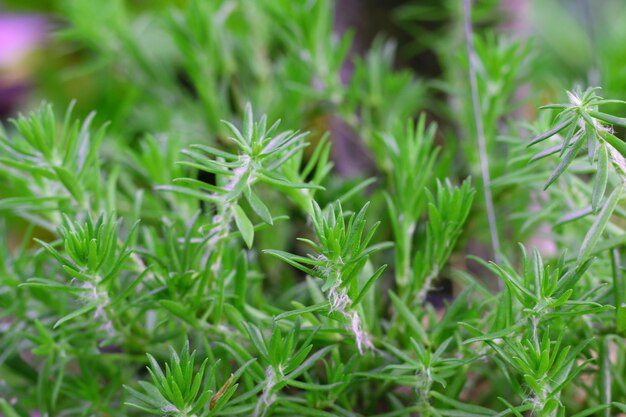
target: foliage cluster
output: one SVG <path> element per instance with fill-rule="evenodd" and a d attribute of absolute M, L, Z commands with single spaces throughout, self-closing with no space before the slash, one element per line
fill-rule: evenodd
<path fill-rule="evenodd" d="M 58 71 L 92 91 L 63 113 L 49 103 L 9 121 L 0 133 L 0 218 L 0 413 L 6 417 L 47 416 L 348 416 L 609 416 L 626 412 L 626 286 L 621 259 L 624 255 L 626 208 L 622 201 L 626 169 L 625 118 L 619 117 L 622 101 L 603 99 L 596 88 L 570 90 L 565 104 L 550 104 L 529 123 L 520 108 L 545 101 L 545 95 L 532 93 L 520 100 L 519 89 L 524 83 L 549 90 L 528 44 L 487 31 L 472 32 L 471 16 L 480 24 L 498 16 L 498 2 L 484 2 L 471 11 L 455 1 L 427 7 L 414 3 L 397 10 L 399 25 L 410 29 L 445 15 L 451 28 L 415 40 L 415 48 L 426 39 L 443 66 L 441 77 L 424 81 L 409 70 L 394 68 L 395 43 L 379 38 L 361 58 L 350 52 L 353 33 L 334 34 L 331 0 L 191 0 L 139 6 L 131 2 L 67 0 L 55 10 L 69 23 L 56 32 L 57 48 L 73 58 Z M 62 102 L 61 80 L 47 79 L 47 91 Z M 99 112 L 85 113 L 85 102 Z"/>

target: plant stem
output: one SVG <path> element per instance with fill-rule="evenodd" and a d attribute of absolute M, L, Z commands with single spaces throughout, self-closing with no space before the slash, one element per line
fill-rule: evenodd
<path fill-rule="evenodd" d="M 598 386 L 601 403 L 606 404 L 611 404 L 611 375 L 610 370 L 611 366 L 610 357 L 610 336 L 604 336 L 599 342 L 599 350 L 598 354 L 599 358 L 598 362 L 600 371 Z M 610 417 L 611 408 L 608 408 L 603 411 L 603 417 Z"/>
<path fill-rule="evenodd" d="M 624 303 L 626 303 L 626 292 L 623 273 L 621 267 L 621 260 L 618 246 L 614 248 L 610 252 L 612 270 L 613 290 L 614 302 L 616 309 L 616 319 L 619 320 L 621 311 L 620 310 L 624 308 Z"/>
<path fill-rule="evenodd" d="M 477 59 L 473 43 L 473 35 L 471 17 L 471 0 L 464 0 L 464 26 L 468 59 L 469 77 L 471 91 L 474 119 L 479 150 L 479 154 L 484 196 L 490 233 L 492 248 L 495 262 L 499 264 L 500 245 L 491 189 L 489 163 L 486 146 L 486 142 L 477 84 L 475 65 Z M 501 286 L 500 280 L 497 285 Z"/>

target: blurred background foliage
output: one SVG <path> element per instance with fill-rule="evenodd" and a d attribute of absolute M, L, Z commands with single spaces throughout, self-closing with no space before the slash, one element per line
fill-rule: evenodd
<path fill-rule="evenodd" d="M 111 121 L 110 134 L 130 143 L 148 134 L 170 131 L 179 132 L 183 143 L 198 140 L 219 141 L 225 130 L 219 121 L 238 119 L 247 100 L 271 119 L 282 118 L 285 126 L 332 132 L 336 169 L 347 174 L 372 172 L 373 161 L 367 150 L 348 152 L 361 142 L 370 144 L 376 131 L 388 130 L 397 120 L 425 111 L 438 121 L 446 150 L 461 146 L 470 165 L 456 175 L 475 174 L 477 157 L 469 140 L 470 110 L 458 121 L 459 92 L 466 91 L 463 68 L 456 64 L 462 56 L 461 6 L 457 0 L 341 1 L 334 7 L 327 1 L 314 13 L 334 15 L 334 20 L 311 19 L 308 1 L 151 1 L 5 0 L 0 4 L 4 21 L 27 13 L 42 18 L 22 25 L 17 31 L 46 32 L 17 57 L 2 64 L 3 88 L 18 82 L 29 87 L 13 95 L 3 94 L 5 117 L 33 108 L 44 99 L 63 109 L 72 98 L 76 100 L 75 112 L 82 117 L 97 108 L 96 122 Z M 619 0 L 596 2 L 589 0 L 487 0 L 474 3 L 475 32 L 487 34 L 483 42 L 495 42 L 508 49 L 500 58 L 524 60 L 524 65 L 510 65 L 517 73 L 496 75 L 488 89 L 504 103 L 495 103 L 490 126 L 498 127 L 511 113 L 533 121 L 536 115 L 530 102 L 553 102 L 563 89 L 578 84 L 603 86 L 606 96 L 622 96 L 626 89 L 626 54 L 622 48 L 625 28 L 617 23 L 626 13 L 626 6 Z M 515 94 L 515 110 L 505 107 Z M 334 41 L 331 45 L 323 37 L 331 32 Z M 511 39 L 527 39 L 519 46 Z M 499 68 L 496 56 L 491 70 Z M 495 173 L 506 168 L 493 166 Z"/>

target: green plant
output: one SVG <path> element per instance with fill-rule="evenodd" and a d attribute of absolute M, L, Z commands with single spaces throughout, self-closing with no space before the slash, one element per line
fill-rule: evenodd
<path fill-rule="evenodd" d="M 216 392 L 205 386 L 215 386 L 215 364 L 210 368 L 206 383 L 204 377 L 209 360 L 205 359 L 196 374 L 194 366 L 196 352 L 190 353 L 186 344 L 180 356 L 175 351 L 171 349 L 170 360 L 165 366 L 165 373 L 154 358 L 148 354 L 150 365 L 148 369 L 153 383 L 139 382 L 145 393 L 144 394 L 130 387 L 125 387 L 136 401 L 128 404 L 151 414 L 171 415 L 180 417 L 193 415 L 204 416 L 210 416 L 215 415 L 222 410 L 238 386 L 234 382 L 246 367 L 244 366 L 236 374 L 232 374 Z"/>
<path fill-rule="evenodd" d="M 17 116 L 0 131 L 0 405 L 3 416 L 294 416 L 330 417 L 465 416 L 606 417 L 626 412 L 626 287 L 622 262 L 625 248 L 623 189 L 626 172 L 625 118 L 618 116 L 620 100 L 601 99 L 596 88 L 567 92 L 568 103 L 541 106 L 546 111 L 536 118 L 531 110 L 545 101 L 546 83 L 529 43 L 498 34 L 498 2 L 407 3 L 394 14 L 415 37 L 408 47 L 428 48 L 441 65 L 441 73 L 428 80 L 393 65 L 396 53 L 405 58 L 406 48 L 379 36 L 362 58 L 352 54 L 354 33 L 334 34 L 333 9 L 343 5 L 329 0 L 229 0 L 138 3 L 71 0 L 51 7 L 69 23 L 56 33 L 58 48 L 75 48 L 70 63 L 60 63 L 64 77 L 43 79 L 44 91 L 56 102 Z M 93 80 L 93 88 L 59 117 L 55 111 L 68 101 L 59 84 L 69 89 L 71 74 Z M 341 174 L 357 152 L 369 159 L 348 177 Z M 537 87 L 520 98 L 525 84 Z"/>

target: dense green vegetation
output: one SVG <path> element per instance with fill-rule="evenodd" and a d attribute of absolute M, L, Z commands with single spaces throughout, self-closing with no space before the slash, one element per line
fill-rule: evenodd
<path fill-rule="evenodd" d="M 598 23 L 626 17 L 621 1 L 606 1 L 581 25 L 573 7 L 553 1 L 529 2 L 530 17 L 507 16 L 500 1 L 406 1 L 388 14 L 401 43 L 381 34 L 358 55 L 367 37 L 335 28 L 334 9 L 348 6 L 328 0 L 192 0 L 143 2 L 66 0 L 38 6 L 59 19 L 37 75 L 31 101 L 48 100 L 6 121 L 0 133 L 0 416 L 378 416 L 615 416 L 626 411 L 626 283 L 624 276 L 626 148 L 626 85 L 623 25 Z M 530 32 L 507 26 L 515 19 Z M 557 32 L 555 20 L 568 28 Z"/>

